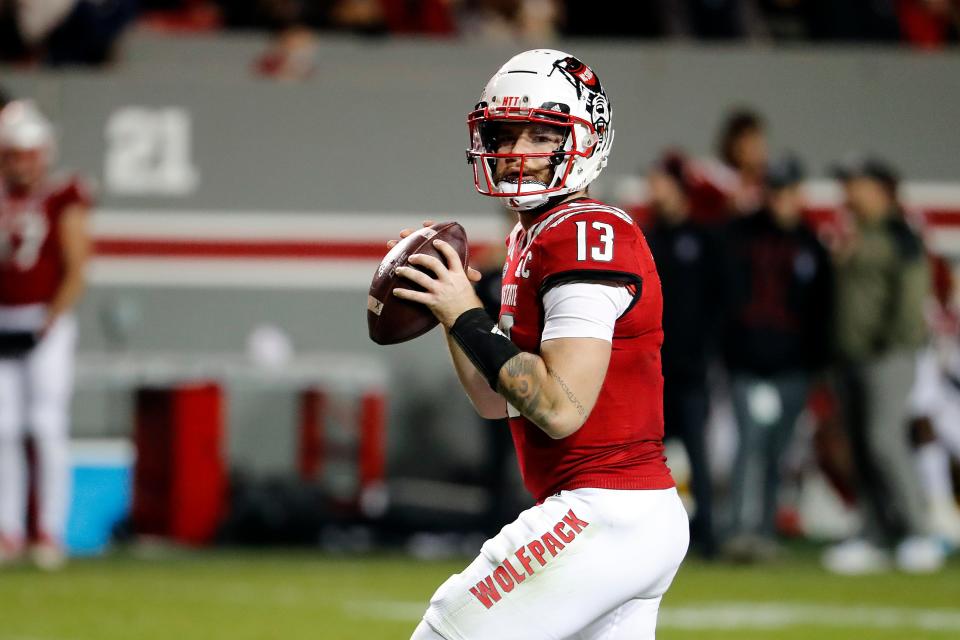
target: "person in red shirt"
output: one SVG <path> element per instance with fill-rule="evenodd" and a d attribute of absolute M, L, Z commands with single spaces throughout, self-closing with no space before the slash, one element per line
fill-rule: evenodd
<path fill-rule="evenodd" d="M 691 212 L 693 219 L 701 223 L 724 223 L 730 219 L 752 214 L 763 205 L 764 183 L 768 160 L 767 125 L 761 114 L 749 108 L 738 108 L 727 114 L 721 124 L 717 141 L 717 158 L 691 163 Z"/>
<path fill-rule="evenodd" d="M 516 55 L 493 76 L 468 120 L 471 146 L 467 151 L 478 192 L 502 199 L 518 218 L 507 242 L 499 323 L 484 312 L 472 286 L 480 274 L 465 269 L 449 244 L 434 242 L 447 261 L 423 255 L 410 256 L 409 262 L 429 272 L 406 266 L 397 272 L 424 290 L 398 287 L 393 294 L 429 307 L 445 329 L 449 350 L 459 379 L 478 412 L 486 418 L 508 417 L 525 485 L 538 502 L 486 543 L 472 564 L 438 588 L 413 640 L 581 638 L 653 638 L 660 601 L 678 569 L 689 543 L 689 523 L 663 454 L 662 374 L 660 361 L 662 296 L 654 262 L 641 230 L 625 212 L 588 197 L 587 188 L 605 166 L 613 138 L 611 103 L 593 70 L 568 53 L 540 49 Z"/>
<path fill-rule="evenodd" d="M 39 540 L 33 550 L 33 559 L 43 568 L 57 568 L 64 562 L 62 544 L 69 499 L 68 415 L 77 324 L 71 312 L 85 286 L 84 273 L 90 245 L 87 223 L 90 198 L 78 178 L 54 179 L 48 174 L 55 151 L 52 126 L 31 101 L 13 101 L 0 112 L 0 562 L 16 559 L 25 547 L 26 491 L 23 434 L 28 426 L 33 437 L 39 470 L 38 503 Z"/>

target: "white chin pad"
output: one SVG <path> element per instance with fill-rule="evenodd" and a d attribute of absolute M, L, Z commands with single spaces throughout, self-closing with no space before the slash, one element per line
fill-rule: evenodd
<path fill-rule="evenodd" d="M 547 185 L 539 182 L 524 182 L 520 184 L 519 195 L 505 199 L 507 206 L 511 209 L 519 211 L 523 211 L 535 208 L 541 206 L 547 202 L 551 194 L 544 194 L 524 195 L 525 192 L 536 191 L 540 191 L 546 189 Z M 498 191 L 501 193 L 517 193 L 517 182 L 505 181 L 498 182 Z"/>

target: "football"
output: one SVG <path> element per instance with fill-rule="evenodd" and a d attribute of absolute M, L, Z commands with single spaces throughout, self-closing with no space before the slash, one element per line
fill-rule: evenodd
<path fill-rule="evenodd" d="M 446 263 L 444 258 L 431 242 L 436 239 L 442 239 L 451 245 L 461 258 L 464 268 L 468 265 L 469 253 L 466 234 L 462 226 L 455 222 L 443 222 L 419 229 L 397 243 L 384 257 L 373 277 L 368 296 L 367 309 L 368 326 L 370 338 L 375 342 L 382 345 L 395 344 L 411 340 L 424 334 L 439 323 L 427 306 L 398 298 L 391 292 L 396 288 L 423 289 L 411 281 L 396 275 L 397 267 L 406 266 L 408 257 L 417 253 L 435 256 Z M 430 271 L 414 265 L 409 265 L 420 270 L 433 275 Z"/>

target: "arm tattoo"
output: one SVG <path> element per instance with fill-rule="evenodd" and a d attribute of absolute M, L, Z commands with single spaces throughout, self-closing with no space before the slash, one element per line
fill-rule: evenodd
<path fill-rule="evenodd" d="M 549 423 L 550 412 L 547 400 L 542 397 L 542 391 L 540 383 L 536 379 L 536 366 L 539 359 L 536 355 L 529 353 L 521 353 L 508 361 L 501 371 L 501 375 L 498 386 L 498 390 L 512 406 L 535 423 L 541 426 Z"/>
<path fill-rule="evenodd" d="M 565 382 L 557 373 L 548 367 L 546 368 L 552 376 L 556 379 L 561 388 L 562 388 L 571 404 L 576 408 L 580 416 L 585 416 L 586 412 L 584 407 Z"/>
<path fill-rule="evenodd" d="M 498 390 L 518 411 L 540 426 L 546 425 L 553 412 L 549 399 L 543 396 L 541 382 L 537 380 L 537 368 L 540 357 L 529 353 L 521 353 L 507 362 L 501 371 Z M 555 371 L 546 366 L 547 371 L 557 382 L 569 401 L 575 408 L 581 417 L 586 415 L 585 408 L 566 383 Z"/>

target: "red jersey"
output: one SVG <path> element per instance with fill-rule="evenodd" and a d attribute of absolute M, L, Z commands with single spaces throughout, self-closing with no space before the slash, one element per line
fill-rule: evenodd
<path fill-rule="evenodd" d="M 31 193 L 19 193 L 0 183 L 0 306 L 50 303 L 65 276 L 59 229 L 59 223 L 64 212 L 73 205 L 90 206 L 90 198 L 86 189 L 76 178 L 65 181 L 47 183 Z"/>
<path fill-rule="evenodd" d="M 586 487 L 614 489 L 665 489 L 675 486 L 663 454 L 663 382 L 659 349 L 663 341 L 661 289 L 653 258 L 640 229 L 625 212 L 591 199 L 583 198 L 564 203 L 540 216 L 526 231 L 519 224 L 507 240 L 508 253 L 504 270 L 500 327 L 522 351 L 539 353 L 544 320 L 542 294 L 561 282 L 611 280 L 635 288 L 634 302 L 615 323 L 610 363 L 597 402 L 581 429 L 567 437 L 556 441 L 508 405 L 509 421 L 525 485 L 539 502 L 559 491 Z"/>

